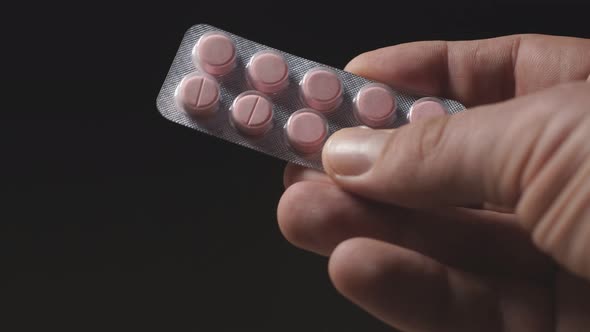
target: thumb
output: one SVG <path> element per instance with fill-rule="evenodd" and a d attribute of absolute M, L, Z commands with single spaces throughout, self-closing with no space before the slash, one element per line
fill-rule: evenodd
<path fill-rule="evenodd" d="M 429 119 L 392 130 L 374 130 L 362 128 L 344 129 L 334 134 L 325 145 L 322 157 L 325 170 L 335 182 L 346 190 L 378 201 L 411 207 L 432 207 L 450 205 L 462 206 L 486 202 L 501 206 L 515 208 L 523 225 L 532 232 L 537 245 L 561 259 L 577 265 L 576 271 L 585 270 L 584 275 L 590 278 L 590 259 L 590 242 L 582 240 L 590 237 L 590 144 L 586 144 L 590 138 L 590 83 L 575 83 L 560 86 L 506 102 L 478 107 L 455 115 Z M 583 222 L 574 222 L 566 219 L 586 220 L 585 227 L 578 227 L 580 241 L 570 242 L 570 249 L 560 247 L 568 233 Z"/>

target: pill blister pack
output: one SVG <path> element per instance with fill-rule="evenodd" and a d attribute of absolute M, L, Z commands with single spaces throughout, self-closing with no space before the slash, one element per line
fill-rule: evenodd
<path fill-rule="evenodd" d="M 387 86 L 344 71 L 284 52 L 241 37 L 206 24 L 200 24 L 192 27 L 186 32 L 169 72 L 157 98 L 157 106 L 162 115 L 171 121 L 281 159 L 311 168 L 322 169 L 321 150 L 328 137 L 339 129 L 357 126 L 366 126 L 374 128 L 393 128 L 427 117 L 460 112 L 465 108 L 456 101 L 441 98 L 412 96 L 393 90 Z"/>

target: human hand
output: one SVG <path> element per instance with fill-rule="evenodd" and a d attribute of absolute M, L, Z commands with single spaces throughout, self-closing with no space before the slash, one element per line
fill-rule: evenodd
<path fill-rule="evenodd" d="M 297 246 L 329 257 L 329 274 L 336 288 L 346 297 L 383 321 L 403 331 L 590 331 L 590 82 L 590 40 L 534 35 L 523 35 L 468 42 L 419 42 L 390 47 L 363 54 L 351 61 L 346 70 L 388 84 L 398 89 L 428 95 L 439 95 L 461 101 L 470 109 L 457 115 L 428 119 L 393 130 L 345 129 L 334 134 L 324 147 L 323 162 L 327 174 L 291 165 L 285 171 L 286 190 L 279 204 L 278 221 L 284 236 Z"/>

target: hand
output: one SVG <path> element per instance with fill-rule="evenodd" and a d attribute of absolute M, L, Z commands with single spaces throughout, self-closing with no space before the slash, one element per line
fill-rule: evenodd
<path fill-rule="evenodd" d="M 457 115 L 427 119 L 393 130 L 345 129 L 333 134 L 323 149 L 323 162 L 327 174 L 291 165 L 285 171 L 285 191 L 278 208 L 279 225 L 286 238 L 297 246 L 329 257 L 329 274 L 336 288 L 346 297 L 386 323 L 403 331 L 590 331 L 590 82 L 590 40 L 534 35 L 520 35 L 478 41 L 454 42 L 418 42 L 381 49 L 360 55 L 348 64 L 347 70 L 405 91 L 452 98 L 461 102 L 470 109 Z"/>

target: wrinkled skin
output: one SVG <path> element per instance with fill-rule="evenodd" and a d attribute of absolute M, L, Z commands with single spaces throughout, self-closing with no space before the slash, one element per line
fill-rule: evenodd
<path fill-rule="evenodd" d="M 426 119 L 394 130 L 344 129 L 333 135 L 325 145 L 322 157 L 326 174 L 289 164 L 285 172 L 285 191 L 278 208 L 279 225 L 286 238 L 296 246 L 330 257 L 328 270 L 335 287 L 346 297 L 379 319 L 402 331 L 413 332 L 444 331 L 590 331 L 590 82 L 590 40 L 536 35 L 518 35 L 485 40 L 461 42 L 419 42 L 384 48 L 360 55 L 347 65 L 346 70 L 409 92 L 427 95 L 440 95 L 460 101 L 470 109 L 457 115 Z"/>

